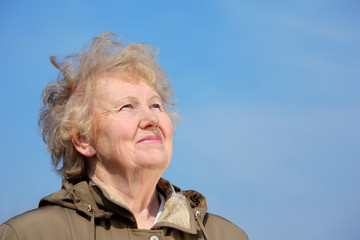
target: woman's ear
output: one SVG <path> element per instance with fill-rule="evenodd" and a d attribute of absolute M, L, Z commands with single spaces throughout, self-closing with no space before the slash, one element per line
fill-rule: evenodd
<path fill-rule="evenodd" d="M 96 153 L 95 149 L 91 145 L 85 136 L 80 136 L 77 132 L 72 138 L 72 142 L 77 151 L 86 157 L 93 157 Z"/>

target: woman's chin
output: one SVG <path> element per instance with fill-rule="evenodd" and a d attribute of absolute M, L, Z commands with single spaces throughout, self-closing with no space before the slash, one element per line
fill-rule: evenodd
<path fill-rule="evenodd" d="M 166 154 L 145 154 L 142 156 L 138 156 L 136 161 L 137 165 L 144 169 L 163 170 L 164 172 L 170 163 L 170 159 L 167 156 Z"/>

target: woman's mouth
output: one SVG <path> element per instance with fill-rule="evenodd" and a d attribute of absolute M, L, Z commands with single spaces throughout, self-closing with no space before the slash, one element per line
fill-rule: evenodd
<path fill-rule="evenodd" d="M 147 136 L 138 141 L 138 143 L 162 143 L 162 139 L 159 135 L 155 134 L 154 134 Z"/>

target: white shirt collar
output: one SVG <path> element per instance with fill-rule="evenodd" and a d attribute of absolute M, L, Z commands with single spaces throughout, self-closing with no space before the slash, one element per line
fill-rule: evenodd
<path fill-rule="evenodd" d="M 165 202 L 165 198 L 162 194 L 158 192 L 158 194 L 160 201 L 160 206 L 154 222 L 154 224 L 156 223 L 162 212 L 164 208 Z"/>

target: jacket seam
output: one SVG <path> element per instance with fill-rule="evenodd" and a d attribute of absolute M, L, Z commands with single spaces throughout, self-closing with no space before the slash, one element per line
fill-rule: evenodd
<path fill-rule="evenodd" d="M 4 225 L 6 225 L 10 227 L 13 231 L 15 233 L 16 239 L 19 239 L 16 229 L 11 225 L 7 223 L 4 223 Z"/>
<path fill-rule="evenodd" d="M 67 209 L 61 208 L 65 210 L 64 212 L 65 212 L 64 214 L 66 218 L 68 226 L 70 232 L 70 236 L 73 237 L 73 233 L 72 228 L 70 222 L 70 216 L 68 211 L 70 210 Z"/>

